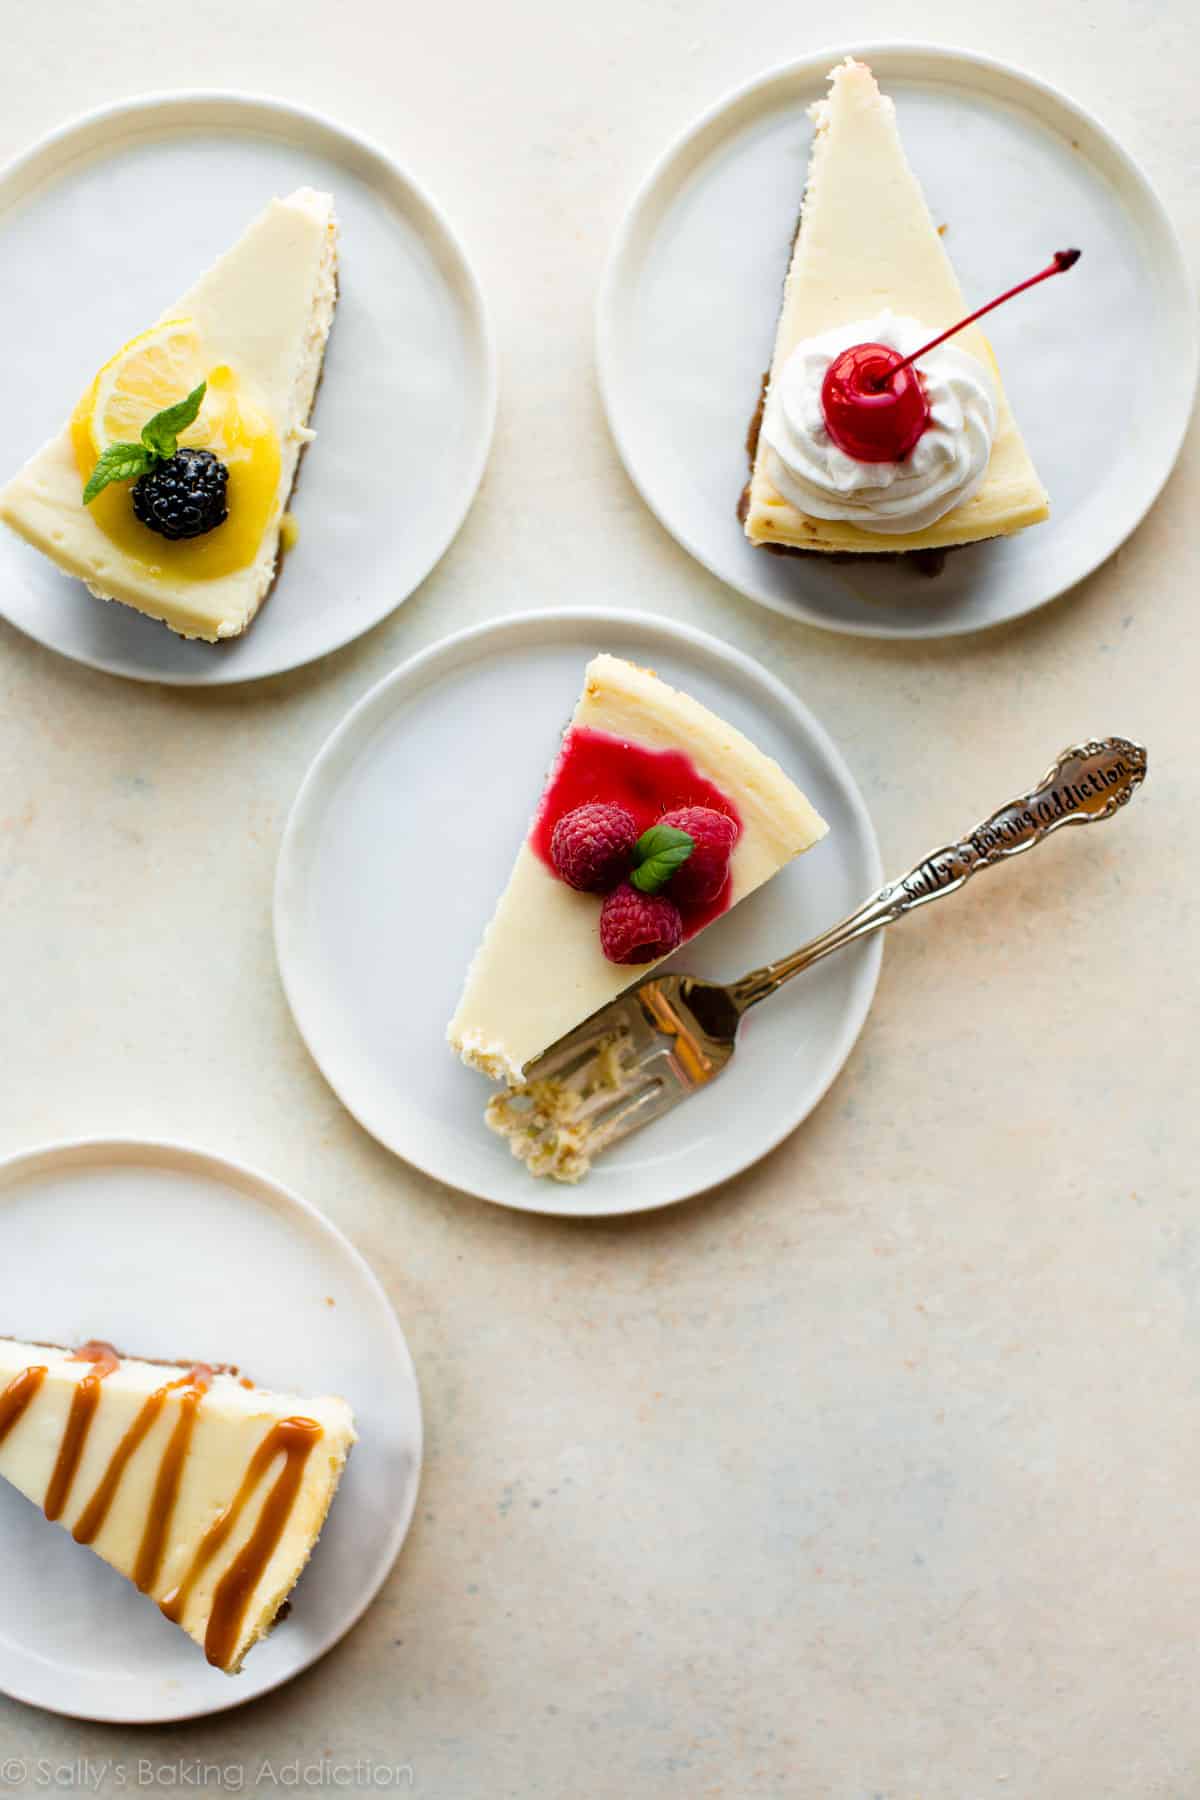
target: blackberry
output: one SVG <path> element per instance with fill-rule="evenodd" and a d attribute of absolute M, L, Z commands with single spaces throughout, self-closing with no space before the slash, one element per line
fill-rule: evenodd
<path fill-rule="evenodd" d="M 228 469 L 211 450 L 182 448 L 135 481 L 132 493 L 134 513 L 145 526 L 171 540 L 189 539 L 213 530 L 227 518 Z"/>

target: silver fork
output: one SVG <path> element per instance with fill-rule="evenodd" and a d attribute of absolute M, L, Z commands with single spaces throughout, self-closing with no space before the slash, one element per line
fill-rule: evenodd
<path fill-rule="evenodd" d="M 725 985 L 681 973 L 651 977 L 596 1014 L 545 1052 L 528 1070 L 526 1084 L 490 1102 L 487 1119 L 533 1172 L 565 1181 L 579 1180 L 594 1156 L 663 1115 L 716 1078 L 732 1059 L 743 1014 L 824 957 L 893 923 L 916 908 L 960 889 L 974 873 L 1033 848 L 1062 826 L 1102 822 L 1126 804 L 1147 775 L 1147 753 L 1142 746 L 1119 736 L 1067 748 L 1033 791 L 999 809 L 960 841 L 935 851 L 899 880 L 888 882 L 847 917 L 791 954 Z"/>

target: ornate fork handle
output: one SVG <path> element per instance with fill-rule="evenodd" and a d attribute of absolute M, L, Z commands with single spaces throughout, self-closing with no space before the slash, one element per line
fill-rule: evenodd
<path fill-rule="evenodd" d="M 849 943 L 883 928 L 916 908 L 960 889 L 974 873 L 1034 848 L 1062 826 L 1102 822 L 1126 804 L 1147 776 L 1147 751 L 1140 745 L 1119 736 L 1073 746 L 1062 753 L 1033 791 L 997 810 L 960 841 L 935 851 L 902 878 L 887 883 L 845 919 L 788 956 L 746 975 L 729 990 L 740 1012 L 756 1004 L 810 965 Z"/>

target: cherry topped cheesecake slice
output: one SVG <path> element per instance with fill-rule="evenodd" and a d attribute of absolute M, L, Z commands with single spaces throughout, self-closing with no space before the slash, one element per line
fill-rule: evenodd
<path fill-rule="evenodd" d="M 337 1396 L 307 1397 L 269 1392 L 228 1368 L 166 1364 L 122 1356 L 105 1343 L 91 1342 L 74 1351 L 0 1337 L 0 1476 L 135 1585 L 204 1649 L 209 1662 L 230 1675 L 239 1672 L 246 1653 L 274 1624 L 319 1536 L 355 1435 L 351 1409 Z"/>
<path fill-rule="evenodd" d="M 746 535 L 754 546 L 827 553 L 931 552 L 1020 531 L 1048 517 L 1048 500 L 1007 401 L 992 348 L 968 308 L 951 262 L 901 143 L 894 107 L 865 64 L 849 58 L 832 70 L 828 97 L 813 109 L 816 127 L 802 209 L 778 323 L 773 359 L 750 441 L 752 472 L 739 509 Z"/>
<path fill-rule="evenodd" d="M 518 1085 L 533 1059 L 822 838 L 828 827 L 784 771 L 734 727 L 651 672 L 604 653 L 588 664 L 581 696 L 528 834 L 472 965 L 447 1036 L 464 1060 L 494 1078 Z"/>
<path fill-rule="evenodd" d="M 0 519 L 99 598 L 120 602 L 164 623 L 183 637 L 217 642 L 243 633 L 258 612 L 277 572 L 284 512 L 310 432 L 308 425 L 336 302 L 336 227 L 331 196 L 306 188 L 272 201 L 241 237 L 159 320 L 113 355 L 87 387 L 68 422 L 0 492 Z"/>

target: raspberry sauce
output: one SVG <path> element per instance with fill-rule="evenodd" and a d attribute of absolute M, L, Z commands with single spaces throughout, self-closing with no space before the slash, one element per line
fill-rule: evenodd
<path fill-rule="evenodd" d="M 704 777 L 685 753 L 675 750 L 652 750 L 589 727 L 573 727 L 568 733 L 538 809 L 530 835 L 531 847 L 552 872 L 551 841 L 555 825 L 563 815 L 591 802 L 617 803 L 633 814 L 640 834 L 656 823 L 665 813 L 687 805 L 705 806 L 728 816 L 742 832 L 738 810 L 724 793 Z M 680 907 L 685 939 L 692 937 L 730 907 L 731 882 L 728 878 L 719 894 L 706 904 Z"/>

